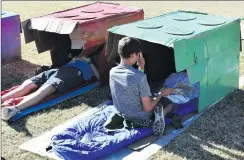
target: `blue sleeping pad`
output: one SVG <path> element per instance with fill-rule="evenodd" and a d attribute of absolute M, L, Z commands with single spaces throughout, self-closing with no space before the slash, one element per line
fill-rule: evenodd
<path fill-rule="evenodd" d="M 52 149 L 57 156 L 63 159 L 68 160 L 77 160 L 75 159 L 90 160 L 100 158 L 120 149 L 127 146 L 135 141 L 152 134 L 152 128 L 147 128 L 131 129 L 129 130 L 124 128 L 113 132 L 109 133 L 103 128 L 104 124 L 109 117 L 113 111 L 113 107 L 111 104 L 110 106 L 104 107 L 90 116 L 73 124 L 69 126 L 62 132 L 52 137 L 52 144 L 51 142 Z"/>
<path fill-rule="evenodd" d="M 82 119 L 75 122 L 60 133 L 53 136 L 51 145 L 54 152 L 57 156 L 63 159 L 68 160 L 75 160 L 77 159 L 88 160 L 100 158 L 108 155 L 131 144 L 132 143 L 142 138 L 153 134 L 152 128 L 120 129 L 110 133 L 111 132 L 106 131 L 104 127 L 105 122 L 107 121 L 111 114 L 115 113 L 115 108 L 111 105 L 113 101 L 109 101 L 108 103 L 104 105 L 94 113 Z M 189 102 L 185 104 L 177 104 L 175 112 L 181 116 L 188 114 L 197 110 L 198 99 L 194 99 Z M 165 119 L 166 124 L 171 124 L 172 120 L 168 118 Z"/>

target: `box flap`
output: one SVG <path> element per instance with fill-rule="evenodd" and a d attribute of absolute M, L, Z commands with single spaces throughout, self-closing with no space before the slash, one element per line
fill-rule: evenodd
<path fill-rule="evenodd" d="M 34 39 L 33 31 L 29 29 L 30 21 L 29 19 L 26 20 L 21 23 L 21 25 L 23 30 L 25 41 L 25 43 L 29 43 L 35 40 Z"/>
<path fill-rule="evenodd" d="M 44 31 L 56 33 L 61 34 L 70 34 L 78 24 L 81 25 L 87 25 L 96 22 L 105 23 L 101 21 L 103 20 L 124 15 L 134 14 L 138 12 L 141 12 L 142 9 L 129 7 L 125 6 L 120 6 L 120 5 L 116 3 L 96 2 L 98 3 L 94 3 L 67 10 L 57 12 L 53 13 L 43 16 L 30 19 L 29 28 L 30 29 L 34 29 L 40 31 Z"/>
<path fill-rule="evenodd" d="M 28 27 L 33 30 L 34 29 L 41 31 L 45 31 L 50 32 L 62 34 L 68 34 L 72 33 L 72 32 L 76 26 L 78 22 L 77 20 L 69 21 L 61 20 L 52 18 L 44 17 L 42 18 L 36 18 L 30 19 L 30 22 Z"/>
<path fill-rule="evenodd" d="M 132 22 L 143 19 L 144 15 L 143 9 L 125 6 L 121 6 L 120 4 L 108 2 L 98 2 L 94 3 L 66 10 L 60 11 L 46 15 L 30 19 L 23 22 L 24 26 L 24 32 L 26 43 L 28 43 L 34 40 L 36 43 L 39 53 L 46 51 L 50 49 L 50 45 L 46 46 L 45 47 L 43 43 L 48 40 L 41 39 L 43 40 L 41 42 L 38 38 L 39 36 L 46 37 L 48 36 L 41 36 L 45 33 L 42 32 L 48 33 L 50 36 L 54 33 L 61 34 L 71 34 L 76 28 L 80 28 L 80 33 L 78 33 L 79 39 L 70 40 L 74 43 L 72 47 L 76 48 L 81 46 L 83 40 L 84 44 L 84 50 L 99 44 L 103 44 L 107 37 L 107 29 L 114 26 Z M 34 36 L 34 32 L 38 32 L 38 36 Z"/>

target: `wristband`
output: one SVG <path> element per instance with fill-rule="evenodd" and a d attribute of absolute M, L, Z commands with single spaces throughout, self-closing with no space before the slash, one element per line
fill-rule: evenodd
<path fill-rule="evenodd" d="M 144 70 L 143 69 L 139 69 L 139 71 L 144 72 Z"/>

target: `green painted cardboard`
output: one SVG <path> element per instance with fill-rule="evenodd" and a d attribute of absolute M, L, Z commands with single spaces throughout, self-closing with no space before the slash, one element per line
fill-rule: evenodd
<path fill-rule="evenodd" d="M 238 88 L 239 80 L 239 68 L 240 40 L 240 19 L 227 18 L 220 16 L 211 15 L 204 13 L 185 11 L 177 11 L 171 13 L 165 14 L 155 17 L 111 28 L 108 31 L 114 34 L 133 37 L 143 40 L 163 45 L 174 48 L 175 63 L 177 72 L 187 70 L 190 82 L 192 83 L 200 82 L 200 96 L 198 110 L 200 113 L 211 104 Z"/>

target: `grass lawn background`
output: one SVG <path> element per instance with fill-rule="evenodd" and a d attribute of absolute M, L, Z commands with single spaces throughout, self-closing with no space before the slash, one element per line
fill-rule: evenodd
<path fill-rule="evenodd" d="M 167 146 L 155 154 L 149 159 L 165 159 L 170 160 L 193 159 L 244 159 L 244 90 L 238 90 L 228 96 L 222 101 L 205 113 L 188 129 L 182 134 L 176 138 Z M 8 160 L 30 160 L 37 159 L 43 160 L 48 158 L 41 157 L 32 153 L 20 150 L 18 146 L 28 140 L 45 132 L 90 108 L 94 107 L 107 99 L 108 87 L 101 87 L 93 90 L 85 94 L 64 102 L 53 107 L 36 113 L 21 119 L 14 123 L 9 124 L 2 121 L 2 130 L 1 134 L 2 138 L 1 148 L 3 157 Z M 229 17 L 244 17 L 244 2 L 223 1 L 221 2 L 217 1 L 213 2 L 209 1 L 177 1 L 156 1 L 158 2 L 141 1 L 137 2 L 133 1 L 118 1 L 119 4 L 143 8 L 145 13 L 145 18 L 152 17 L 161 14 L 178 10 L 191 10 Z M 40 65 L 50 65 L 51 63 L 49 52 L 38 54 L 36 48 L 35 43 L 25 44 L 23 34 L 21 36 L 21 48 L 23 60 L 8 64 L 2 65 L 1 84 L 3 90 L 20 83 L 24 80 L 34 75 L 35 68 Z M 2 9 L 8 11 L 18 13 L 22 21 L 30 18 L 47 14 L 53 12 L 58 11 L 85 4 L 92 3 L 92 1 L 49 1 L 44 2 L 38 1 L 11 1 L 13 2 L 4 1 L 2 4 Z M 240 76 L 244 76 L 244 52 L 242 52 L 240 58 Z"/>

